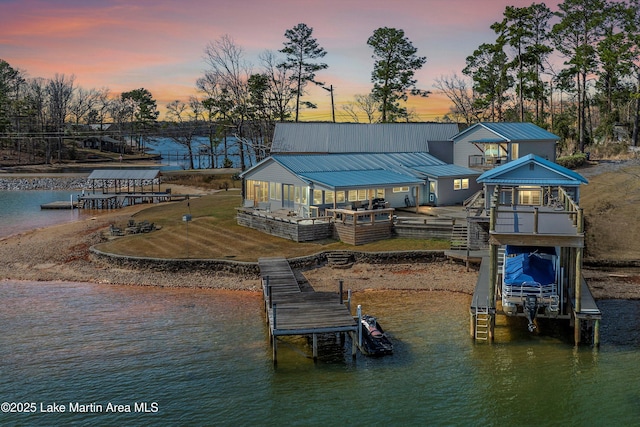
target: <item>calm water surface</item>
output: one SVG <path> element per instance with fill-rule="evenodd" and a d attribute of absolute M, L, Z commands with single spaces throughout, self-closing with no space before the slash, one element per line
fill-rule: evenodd
<path fill-rule="evenodd" d="M 95 215 L 96 211 L 76 210 L 41 210 L 40 205 L 56 201 L 69 201 L 72 195 L 75 201 L 80 190 L 68 191 L 31 190 L 29 191 L 0 191 L 0 237 L 5 237 L 9 235 L 51 225 L 74 221 L 80 218 Z"/>
<path fill-rule="evenodd" d="M 331 336 L 322 345 L 318 364 L 309 359 L 311 351 L 305 339 L 289 339 L 279 344 L 279 366 L 273 367 L 259 294 L 208 290 L 164 289 L 71 283 L 40 283 L 0 281 L 0 326 L 0 402 L 36 402 L 38 411 L 32 414 L 0 413 L 0 425 L 493 425 L 640 425 L 640 301 L 600 301 L 604 315 L 601 349 L 574 348 L 563 335 L 530 336 L 523 323 L 520 333 L 500 324 L 494 345 L 474 344 L 468 336 L 468 295 L 430 292 L 371 292 L 354 294 L 354 304 L 362 304 L 365 312 L 376 314 L 394 340 L 395 355 L 374 360 L 360 355 L 352 361 L 348 342 L 343 346 Z M 146 402 L 149 412 L 115 413 L 69 413 L 69 403 L 102 405 L 105 412 L 109 403 L 124 405 Z M 40 413 L 40 407 L 56 403 L 66 407 L 66 413 Z"/>

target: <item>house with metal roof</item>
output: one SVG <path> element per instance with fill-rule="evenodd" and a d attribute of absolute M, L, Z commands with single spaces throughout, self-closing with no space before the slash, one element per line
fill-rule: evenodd
<path fill-rule="evenodd" d="M 526 207 L 530 209 L 543 208 L 557 208 L 563 211 L 562 200 L 571 200 L 573 204 L 579 204 L 580 194 L 580 185 L 589 183 L 586 179 L 576 172 L 533 154 L 529 154 L 518 159 L 484 172 L 476 181 L 484 187 L 484 199 L 479 199 L 475 205 L 469 205 L 469 215 L 467 219 L 468 231 L 468 242 L 473 249 L 485 248 L 488 243 L 489 216 L 490 210 L 493 205 Z"/>
<path fill-rule="evenodd" d="M 554 162 L 556 158 L 556 147 L 559 137 L 531 123 L 478 123 L 457 134 L 452 138 L 453 144 L 453 163 L 459 166 L 482 170 L 489 169 L 520 158 L 529 154 L 533 154 L 544 159 Z"/>
<path fill-rule="evenodd" d="M 375 200 L 384 200 L 386 207 L 404 207 L 420 205 L 452 205 L 461 203 L 480 189 L 475 180 L 480 172 L 447 163 L 428 152 L 433 145 L 444 151 L 445 143 L 451 145 L 450 139 L 457 130 L 457 125 L 443 124 L 409 124 L 371 125 L 318 123 L 296 124 L 277 124 L 271 156 L 243 173 L 245 206 L 268 203 L 271 210 L 282 209 L 305 213 L 340 206 L 368 206 Z"/>
<path fill-rule="evenodd" d="M 460 132 L 459 125 L 454 123 L 396 123 L 374 124 L 332 123 L 277 123 L 271 150 L 271 154 L 310 153 L 381 153 L 404 152 L 427 152 L 446 163 L 453 163 L 451 138 Z"/>
<path fill-rule="evenodd" d="M 485 194 L 492 195 L 497 187 L 518 189 L 514 192 L 502 192 L 502 203 L 506 204 L 512 201 L 504 199 L 515 197 L 517 204 L 526 205 L 540 205 L 549 202 L 548 197 L 554 197 L 553 188 L 562 187 L 575 203 L 579 203 L 579 189 L 581 184 L 588 184 L 587 180 L 579 174 L 562 166 L 533 154 L 528 155 L 485 172 L 477 179 L 478 183 L 483 184 L 485 189 Z M 490 201 L 488 196 L 485 202 L 488 210 Z"/>
<path fill-rule="evenodd" d="M 602 315 L 582 275 L 582 262 L 585 243 L 584 214 L 579 204 L 580 186 L 589 182 L 581 175 L 535 154 L 529 154 L 485 172 L 477 180 L 484 185 L 485 200 L 478 212 L 469 211 L 467 240 L 470 250 L 481 241 L 478 237 L 484 235 L 483 243 L 488 250 L 488 257 L 483 256 L 470 310 L 471 318 L 471 335 L 478 340 L 492 340 L 494 336 L 495 315 L 527 318 L 530 333 L 538 328 L 537 318 L 546 318 L 554 322 L 564 322 L 573 327 L 575 344 L 588 340 L 596 347 L 599 343 L 599 325 Z"/>

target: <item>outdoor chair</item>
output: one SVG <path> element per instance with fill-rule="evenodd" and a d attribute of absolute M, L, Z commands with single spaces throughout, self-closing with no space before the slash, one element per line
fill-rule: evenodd
<path fill-rule="evenodd" d="M 123 236 L 124 234 L 121 229 L 117 227 L 113 224 L 110 224 L 110 232 L 111 236 Z"/>

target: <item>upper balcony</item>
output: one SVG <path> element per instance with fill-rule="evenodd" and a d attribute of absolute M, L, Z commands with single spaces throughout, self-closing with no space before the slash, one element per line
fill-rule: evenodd
<path fill-rule="evenodd" d="M 584 247 L 584 221 L 583 210 L 575 203 L 564 189 L 559 186 L 556 195 L 551 195 L 543 200 L 544 204 L 535 205 L 531 204 L 517 204 L 518 197 L 501 197 L 501 193 L 508 192 L 511 196 L 518 188 L 507 188 L 497 187 L 492 197 L 490 212 L 490 225 L 489 229 L 490 243 L 499 245 L 540 246 Z M 510 204 L 501 204 L 500 200 L 512 200 Z"/>

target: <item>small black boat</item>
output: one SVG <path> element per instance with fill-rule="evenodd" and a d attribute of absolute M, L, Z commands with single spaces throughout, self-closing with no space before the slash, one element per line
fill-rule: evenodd
<path fill-rule="evenodd" d="M 387 336 L 375 317 L 368 315 L 363 315 L 361 320 L 362 340 L 361 350 L 364 354 L 372 356 L 379 356 L 391 354 L 393 353 L 393 345 Z"/>

